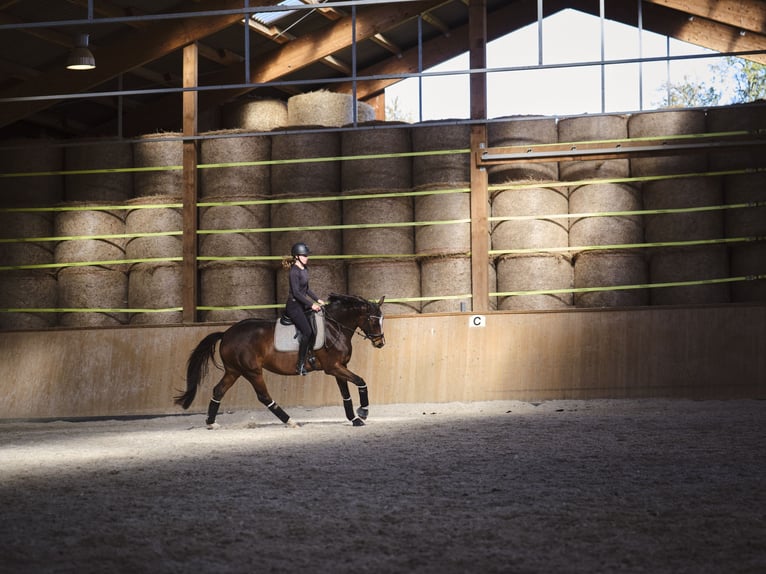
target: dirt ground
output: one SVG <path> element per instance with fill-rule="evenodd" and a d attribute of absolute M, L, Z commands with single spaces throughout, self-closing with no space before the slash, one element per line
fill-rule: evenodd
<path fill-rule="evenodd" d="M 763 573 L 766 569 L 766 401 L 698 401 L 654 399 L 426 404 L 372 406 L 367 426 L 356 428 L 345 421 L 342 406 L 286 409 L 303 426 L 290 430 L 264 409 L 220 414 L 221 430 L 207 431 L 202 414 L 108 420 L 0 422 L 0 572 L 261 573 L 265 572 L 564 573 L 625 572 L 665 573 Z"/>

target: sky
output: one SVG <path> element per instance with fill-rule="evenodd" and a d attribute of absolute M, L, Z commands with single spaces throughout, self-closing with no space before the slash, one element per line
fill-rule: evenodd
<path fill-rule="evenodd" d="M 717 60 L 713 58 L 697 58 L 671 62 L 653 62 L 607 65 L 601 66 L 492 72 L 487 75 L 487 118 L 493 118 L 519 114 L 528 115 L 562 116 L 588 113 L 623 112 L 656 109 L 663 96 L 662 86 L 668 81 L 680 83 L 687 79 L 701 81 L 709 77 L 709 67 Z M 386 100 L 389 106 L 395 101 L 399 111 L 409 122 L 442 119 L 467 119 L 469 115 L 469 79 L 467 74 L 451 74 L 422 78 L 408 78 L 387 89 Z M 598 17 L 567 9 L 543 20 L 543 47 L 542 62 L 544 66 L 601 60 L 601 22 Z M 604 24 L 604 61 L 640 58 L 663 58 L 667 56 L 714 54 L 712 51 L 645 31 L 640 36 L 637 28 L 606 20 Z M 487 44 L 487 68 L 515 68 L 536 66 L 540 64 L 538 25 L 534 23 Z M 465 71 L 471 67 L 466 53 L 424 72 Z M 422 107 L 417 96 L 422 91 Z"/>

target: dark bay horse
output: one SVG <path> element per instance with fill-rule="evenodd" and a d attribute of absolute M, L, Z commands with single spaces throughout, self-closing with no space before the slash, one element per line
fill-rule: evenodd
<path fill-rule="evenodd" d="M 187 387 L 185 392 L 175 398 L 175 403 L 186 409 L 192 404 L 201 381 L 206 375 L 209 360 L 225 372 L 214 389 L 208 408 L 206 423 L 211 430 L 219 426 L 215 421 L 223 397 L 240 376 L 246 378 L 255 390 L 258 400 L 285 424 L 296 427 L 288 415 L 270 396 L 264 380 L 263 369 L 282 375 L 296 375 L 297 352 L 280 352 L 275 349 L 274 340 L 276 322 L 263 319 L 245 319 L 233 325 L 224 332 L 215 332 L 206 336 L 190 354 L 187 365 Z M 315 366 L 309 370 L 320 370 L 336 378 L 348 420 L 355 426 L 363 426 L 368 414 L 369 400 L 365 381 L 347 368 L 352 352 L 351 338 L 359 329 L 375 348 L 383 348 L 385 341 L 382 327 L 383 319 L 381 308 L 385 296 L 375 303 L 357 296 L 332 294 L 323 310 L 325 315 L 325 346 L 315 351 Z M 348 386 L 349 381 L 358 387 L 360 406 L 355 414 Z M 223 366 L 219 367 L 215 360 L 215 347 L 220 340 L 219 353 Z"/>

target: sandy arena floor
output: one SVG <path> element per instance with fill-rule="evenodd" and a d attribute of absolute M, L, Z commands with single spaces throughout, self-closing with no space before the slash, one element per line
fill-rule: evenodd
<path fill-rule="evenodd" d="M 766 572 L 766 401 L 600 400 L 372 406 L 367 426 L 356 429 L 344 420 L 342 406 L 313 409 L 285 409 L 303 426 L 290 430 L 264 409 L 229 413 L 222 404 L 221 430 L 207 431 L 201 414 L 134 419 L 0 423 L 0 573 L 60 572 L 247 573 L 280 572 L 469 573 L 759 573 Z"/>

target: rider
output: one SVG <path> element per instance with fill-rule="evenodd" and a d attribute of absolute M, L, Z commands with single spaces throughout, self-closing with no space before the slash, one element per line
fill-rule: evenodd
<path fill-rule="evenodd" d="M 308 258 L 311 252 L 305 243 L 300 242 L 293 245 L 291 251 L 292 260 L 289 265 L 289 292 L 285 312 L 293 321 L 300 333 L 298 359 L 296 367 L 296 374 L 307 375 L 305 364 L 308 355 L 309 362 L 313 367 L 314 359 L 312 351 L 316 337 L 314 322 L 309 320 L 307 315 L 312 312 L 318 312 L 325 303 L 309 288 Z"/>

